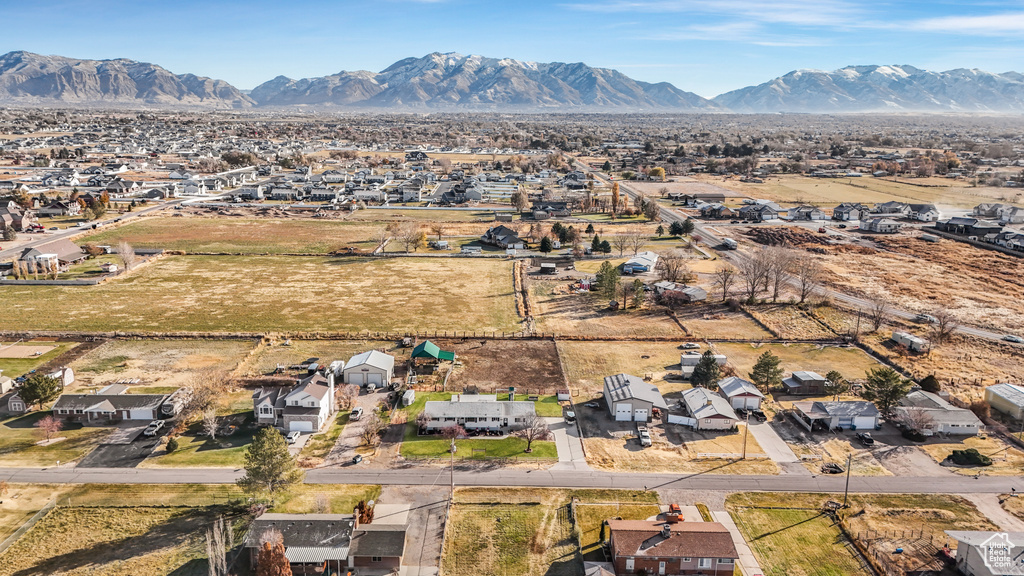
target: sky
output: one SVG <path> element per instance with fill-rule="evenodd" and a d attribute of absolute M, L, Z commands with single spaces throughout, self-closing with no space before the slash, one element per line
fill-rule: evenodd
<path fill-rule="evenodd" d="M 281 74 L 293 78 L 322 76 L 345 70 L 381 70 L 398 60 L 440 51 L 545 62 L 583 62 L 591 66 L 615 68 L 633 78 L 650 82 L 666 81 L 706 97 L 767 81 L 796 69 L 833 69 L 860 64 L 907 64 L 926 69 L 978 68 L 993 72 L 1024 71 L 1024 0 L 1014 2 L 827 0 L 505 0 L 292 0 L 231 2 L 216 0 L 35 0 L 28 2 L 0 1 L 0 20 L 6 23 L 0 53 L 17 50 L 89 59 L 126 58 L 155 63 L 171 71 L 220 78 L 246 90 Z"/>

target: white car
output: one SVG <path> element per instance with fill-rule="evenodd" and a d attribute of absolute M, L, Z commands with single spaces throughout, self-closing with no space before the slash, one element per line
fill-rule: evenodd
<path fill-rule="evenodd" d="M 297 431 L 293 431 L 288 434 L 286 438 L 288 444 L 295 444 L 301 436 L 301 432 Z"/>
<path fill-rule="evenodd" d="M 362 417 L 363 409 L 360 407 L 356 407 L 351 411 L 350 416 L 350 420 L 358 420 Z"/>
<path fill-rule="evenodd" d="M 143 435 L 148 436 L 156 436 L 161 429 L 163 428 L 164 424 L 164 420 L 155 420 L 149 424 L 143 432 Z"/>

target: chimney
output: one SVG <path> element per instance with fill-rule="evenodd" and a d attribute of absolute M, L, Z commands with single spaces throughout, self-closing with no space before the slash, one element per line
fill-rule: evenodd
<path fill-rule="evenodd" d="M 712 405 L 712 401 L 710 397 L 706 399 L 706 406 L 710 406 Z"/>
<path fill-rule="evenodd" d="M 661 536 L 667 539 L 671 537 L 671 528 L 670 524 L 666 523 L 662 526 Z"/>

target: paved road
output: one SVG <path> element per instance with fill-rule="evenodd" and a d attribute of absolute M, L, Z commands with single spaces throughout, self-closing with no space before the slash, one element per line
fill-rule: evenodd
<path fill-rule="evenodd" d="M 862 310 L 868 310 L 872 307 L 872 303 L 865 299 L 823 288 L 819 290 L 832 299 Z M 694 218 L 695 230 L 693 237 L 710 246 L 716 246 L 722 244 L 722 238 L 708 230 L 706 225 Z M 991 340 L 1001 340 L 1004 334 L 969 326 L 960 326 L 955 329 L 960 333 Z M 687 217 L 668 207 L 661 206 L 661 219 L 666 222 L 685 221 Z M 748 257 L 741 251 L 721 251 L 720 256 L 734 264 L 738 261 Z M 593 174 L 596 179 L 607 184 L 611 182 L 597 171 L 591 169 L 587 165 L 577 162 L 577 167 L 584 172 Z M 902 310 L 890 308 L 888 313 L 905 320 L 914 320 L 918 314 Z M 620 189 L 631 197 L 635 197 L 638 193 L 623 182 L 619 181 Z"/>
<path fill-rule="evenodd" d="M 457 486 L 508 486 L 549 488 L 658 489 L 712 490 L 721 491 L 843 492 L 845 476 L 812 475 L 808 476 L 785 475 L 775 476 L 760 475 L 632 473 L 574 470 L 474 469 L 457 465 L 455 480 Z M 242 475 L 242 470 L 222 469 L 125 469 L 102 468 L 82 469 L 62 468 L 0 468 L 0 480 L 31 483 L 207 483 L 216 484 L 233 482 Z M 994 494 L 1009 493 L 1012 487 L 1024 493 L 1024 477 L 980 477 L 952 475 L 946 477 L 929 478 L 927 482 L 909 482 L 907 478 L 890 476 L 850 478 L 850 491 L 868 493 L 920 493 L 924 494 L 985 493 Z M 375 484 L 397 486 L 422 486 L 443 483 L 448 474 L 446 469 L 418 467 L 402 469 L 361 470 L 357 469 L 319 469 L 306 472 L 306 484 Z"/>

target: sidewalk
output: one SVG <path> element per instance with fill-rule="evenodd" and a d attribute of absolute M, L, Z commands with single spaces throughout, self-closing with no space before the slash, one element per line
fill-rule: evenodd
<path fill-rule="evenodd" d="M 734 522 L 729 513 L 725 511 L 712 511 L 711 513 L 714 520 L 720 523 L 728 529 L 739 556 L 739 565 L 744 576 L 761 576 L 763 573 L 755 557 Z"/>

